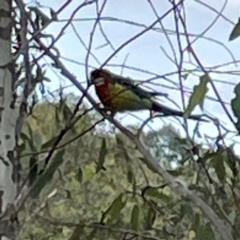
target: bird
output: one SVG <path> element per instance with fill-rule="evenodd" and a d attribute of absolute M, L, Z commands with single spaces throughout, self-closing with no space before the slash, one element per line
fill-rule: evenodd
<path fill-rule="evenodd" d="M 113 117 L 117 112 L 134 111 L 148 110 L 151 112 L 158 112 L 162 116 L 173 116 L 184 117 L 184 112 L 173 109 L 163 105 L 156 101 L 155 96 L 167 96 L 167 93 L 155 92 L 151 92 L 141 88 L 137 82 L 129 78 L 123 77 L 114 73 L 113 73 L 108 70 L 100 68 L 101 69 L 95 69 L 90 72 L 90 84 L 94 85 L 96 94 L 106 110 L 109 110 Z M 191 115 L 187 118 L 199 121 L 207 121 L 201 118 L 201 115 Z"/>

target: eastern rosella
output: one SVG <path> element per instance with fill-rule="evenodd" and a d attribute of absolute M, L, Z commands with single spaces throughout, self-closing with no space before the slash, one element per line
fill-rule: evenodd
<path fill-rule="evenodd" d="M 113 114 L 117 112 L 131 111 L 148 110 L 158 112 L 162 114 L 162 116 L 178 116 L 183 117 L 183 112 L 172 109 L 168 107 L 161 105 L 152 98 L 158 95 L 162 96 L 166 96 L 167 94 L 160 93 L 154 92 L 150 92 L 141 88 L 140 86 L 136 85 L 134 81 L 128 78 L 125 78 L 121 76 L 104 69 L 96 69 L 91 72 L 90 76 L 90 80 L 91 84 L 94 84 L 96 93 L 102 104 L 104 105 L 105 109 L 110 110 Z M 199 120 L 206 121 L 200 118 L 202 117 L 198 115 L 192 115 L 188 117 L 190 119 Z"/>

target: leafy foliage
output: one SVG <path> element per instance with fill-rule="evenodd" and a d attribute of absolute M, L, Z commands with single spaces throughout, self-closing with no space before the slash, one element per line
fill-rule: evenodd
<path fill-rule="evenodd" d="M 211 81 L 209 76 L 210 75 L 206 74 L 200 77 L 200 81 L 199 85 L 194 86 L 193 94 L 191 96 L 189 100 L 189 103 L 186 110 L 185 111 L 185 116 L 188 117 L 192 112 L 197 105 L 198 105 L 202 108 L 203 108 L 203 104 L 205 97 L 206 94 L 208 90 L 207 85 L 209 81 Z"/>
<path fill-rule="evenodd" d="M 98 172 L 103 169 L 104 169 L 104 163 L 107 152 L 106 139 L 104 138 L 103 137 L 101 147 L 99 155 L 99 158 L 97 163 L 96 172 Z"/>
<path fill-rule="evenodd" d="M 50 8 L 50 18 L 46 14 L 38 2 L 38 7 L 29 6 L 28 13 L 30 29 L 27 34 L 29 39 L 29 59 L 23 63 L 16 63 L 16 77 L 15 88 L 16 92 L 24 93 L 29 102 L 28 111 L 17 148 L 19 157 L 22 165 L 20 186 L 26 184 L 30 187 L 30 194 L 24 210 L 21 214 L 21 220 L 24 224 L 19 239 L 95 239 L 167 239 L 171 240 L 192 239 L 201 240 L 214 239 L 214 233 L 211 224 L 196 207 L 186 200 L 181 199 L 172 192 L 167 183 L 148 166 L 133 144 L 121 133 L 111 133 L 104 131 L 96 131 L 94 123 L 101 118 L 96 112 L 90 113 L 86 110 L 86 106 L 74 95 L 63 96 L 62 88 L 59 92 L 58 101 L 44 101 L 38 104 L 38 88 L 44 99 L 46 91 L 45 83 L 51 81 L 46 75 L 46 64 L 40 64 L 39 60 L 48 52 L 56 51 L 56 58 L 60 60 L 60 55 L 54 45 L 59 38 L 55 39 L 43 33 L 51 22 L 57 21 L 57 12 Z M 170 124 L 157 131 L 144 132 L 142 137 L 145 144 L 157 161 L 172 175 L 188 186 L 190 190 L 203 199 L 218 215 L 222 220 L 231 224 L 235 238 L 240 239 L 240 226 L 239 201 L 240 197 L 239 174 L 239 157 L 235 155 L 232 147 L 224 147 L 218 143 L 215 148 L 191 142 L 192 149 L 189 145 L 189 141 L 181 136 Z M 207 72 L 203 71 L 199 84 L 194 86 L 185 114 L 187 118 L 198 105 L 202 110 L 208 89 L 208 84 L 211 80 Z M 21 29 L 18 9 L 16 9 L 16 23 L 13 37 L 14 47 L 13 56 L 17 59 L 22 53 Z M 236 98 L 232 100 L 232 109 L 237 119 L 236 127 L 240 129 L 239 85 L 235 87 Z M 229 40 L 234 40 L 240 36 L 239 21 L 232 30 Z M 185 74 L 178 73 L 185 81 L 191 75 L 196 74 L 194 70 L 184 70 Z M 98 14 L 96 23 L 103 32 L 100 22 L 102 12 L 97 9 Z M 39 39 L 50 40 L 50 44 L 45 50 Z M 30 73 L 29 89 L 26 93 L 26 77 Z M 62 70 L 54 60 L 50 67 Z M 181 20 L 181 11 L 179 10 L 177 19 Z M 86 5 L 93 1 L 84 1 Z M 86 47 L 87 51 L 91 54 L 91 50 Z M 36 51 L 41 55 L 36 57 Z M 184 67 L 179 65 L 179 71 Z M 91 36 L 95 35 L 93 29 Z"/>
<path fill-rule="evenodd" d="M 240 36 L 240 18 L 239 18 L 237 23 L 234 27 L 230 35 L 229 39 L 230 41 L 234 40 Z"/>
<path fill-rule="evenodd" d="M 130 237 L 138 236 L 143 238 L 154 237 L 162 239 L 213 239 L 213 232 L 210 224 L 199 211 L 188 202 L 175 196 L 161 177 L 154 173 L 144 164 L 138 161 L 141 156 L 130 141 L 119 132 L 114 136 L 103 133 L 97 133 L 89 132 L 72 142 L 68 142 L 91 124 L 91 115 L 85 115 L 75 124 L 75 131 L 69 131 L 62 140 L 63 147 L 53 156 L 47 169 L 42 175 L 36 177 L 33 183 L 36 187 L 31 198 L 27 201 L 27 212 L 21 214 L 23 218 L 30 215 L 34 218 L 33 222 L 26 221 L 20 239 L 26 239 L 33 235 L 38 238 L 71 239 L 118 239 L 126 235 Z M 239 194 L 239 160 L 230 148 L 224 148 L 220 146 L 217 150 L 208 149 L 199 147 L 199 153 L 198 160 L 193 164 L 191 155 L 186 148 L 186 140 L 178 135 L 177 131 L 170 125 L 156 132 L 144 134 L 143 139 L 156 157 L 165 167 L 168 171 L 189 184 L 189 188 L 204 199 L 224 220 L 230 221 L 235 231 L 235 235 L 239 236 L 240 221 L 238 213 L 237 201 Z M 27 117 L 22 137 L 26 147 L 21 151 L 23 166 L 23 175 L 27 176 L 29 166 L 25 164 L 34 156 L 38 156 L 38 164 L 43 166 L 43 161 L 59 131 L 56 125 L 51 123 L 57 120 L 62 127 L 66 122 L 62 110 L 56 114 L 59 105 L 43 103 L 36 105 L 32 116 Z M 40 132 L 42 141 L 38 141 L 33 136 Z M 43 109 L 48 111 L 48 115 L 43 118 L 41 113 Z M 35 139 L 31 147 L 29 139 Z M 95 171 L 103 167 L 106 171 Z"/>
<path fill-rule="evenodd" d="M 231 104 L 233 112 L 237 118 L 236 126 L 239 131 L 240 127 L 240 83 L 236 85 L 234 91 L 236 95 L 234 99 L 232 99 Z"/>

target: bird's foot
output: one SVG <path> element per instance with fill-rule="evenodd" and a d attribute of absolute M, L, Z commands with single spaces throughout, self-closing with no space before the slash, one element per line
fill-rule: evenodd
<path fill-rule="evenodd" d="M 148 117 L 153 118 L 158 114 L 156 112 L 151 110 L 150 112 L 150 116 Z"/>

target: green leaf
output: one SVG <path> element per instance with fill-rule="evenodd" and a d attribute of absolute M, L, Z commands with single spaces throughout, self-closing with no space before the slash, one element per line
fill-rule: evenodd
<path fill-rule="evenodd" d="M 224 160 L 228 165 L 232 172 L 234 178 L 238 178 L 239 174 L 239 169 L 236 165 L 236 162 L 239 162 L 239 158 L 236 156 L 233 146 L 234 148 L 234 144 L 233 144 L 229 147 L 225 148 L 225 154 L 223 154 L 223 158 Z"/>
<path fill-rule="evenodd" d="M 199 213 L 196 213 L 194 218 L 193 225 L 192 223 L 191 229 L 195 231 L 197 233 L 198 233 L 201 223 L 201 217 Z"/>
<path fill-rule="evenodd" d="M 67 190 L 65 190 L 66 194 L 66 197 L 67 199 L 71 199 L 72 197 L 71 190 L 70 192 L 67 188 Z"/>
<path fill-rule="evenodd" d="M 81 169 L 80 167 L 76 173 L 75 178 L 80 184 L 82 182 L 83 178 L 83 174 Z"/>
<path fill-rule="evenodd" d="M 35 78 L 33 80 L 34 85 L 36 85 L 38 83 L 42 83 L 43 81 L 45 72 L 43 72 L 41 66 L 37 65 Z"/>
<path fill-rule="evenodd" d="M 27 138 L 29 142 L 28 142 L 30 147 L 32 151 L 37 151 L 34 145 L 34 134 L 31 126 L 27 121 L 27 126 L 29 134 L 29 137 Z"/>
<path fill-rule="evenodd" d="M 96 236 L 98 232 L 97 228 L 94 228 L 90 233 L 85 239 L 88 240 L 92 240 L 96 239 Z"/>
<path fill-rule="evenodd" d="M 237 121 L 236 126 L 239 131 L 240 129 L 240 83 L 238 83 L 234 89 L 234 92 L 236 96 L 232 99 L 231 104 L 232 110 L 237 119 Z"/>
<path fill-rule="evenodd" d="M 43 77 L 43 81 L 50 82 L 51 82 L 51 79 L 47 77 Z"/>
<path fill-rule="evenodd" d="M 127 178 L 129 182 L 129 183 L 133 183 L 134 179 L 134 175 L 131 169 L 130 168 L 127 172 Z"/>
<path fill-rule="evenodd" d="M 29 134 L 31 140 L 33 140 L 33 133 L 31 125 L 27 122 L 27 126 Z"/>
<path fill-rule="evenodd" d="M 63 116 L 66 123 L 70 118 L 72 116 L 72 112 L 68 105 L 67 106 L 66 102 L 64 102 L 62 107 L 63 111 Z"/>
<path fill-rule="evenodd" d="M 66 98 L 62 104 L 62 108 L 63 118 L 66 124 L 67 122 L 68 124 L 68 122 L 71 118 L 73 115 L 72 111 L 66 102 Z M 77 132 L 75 126 L 71 126 L 71 130 L 75 135 Z"/>
<path fill-rule="evenodd" d="M 185 81 L 187 78 L 188 78 L 189 74 L 190 73 L 185 73 L 187 74 L 183 74 L 182 77 Z"/>
<path fill-rule="evenodd" d="M 226 170 L 224 164 L 224 160 L 222 156 L 223 152 L 221 149 L 220 152 L 219 150 L 215 156 L 214 158 L 213 156 L 211 163 L 212 161 L 213 167 L 214 167 L 218 178 L 221 183 L 224 183 L 226 179 Z"/>
<path fill-rule="evenodd" d="M 121 146 L 122 148 L 124 146 L 124 142 L 123 141 L 120 137 L 116 135 L 116 139 L 117 145 Z"/>
<path fill-rule="evenodd" d="M 51 18 L 55 20 L 58 20 L 56 12 L 51 8 L 50 9 Z"/>
<path fill-rule="evenodd" d="M 26 134 L 22 132 L 20 135 L 20 138 L 24 141 L 29 141 L 30 140 L 27 134 Z"/>
<path fill-rule="evenodd" d="M 229 215 L 228 216 L 229 221 L 230 221 L 232 226 L 236 225 L 235 224 L 235 220 L 237 215 L 235 210 L 233 209 Z"/>
<path fill-rule="evenodd" d="M 216 157 L 218 151 L 223 151 L 219 149 L 218 148 L 217 152 L 211 152 L 210 150 L 206 151 L 206 152 L 203 156 L 201 160 L 202 163 L 203 161 L 203 163 L 207 162 L 207 160 L 211 159 L 215 157 Z"/>
<path fill-rule="evenodd" d="M 36 146 L 36 150 L 39 151 L 41 150 L 42 144 L 42 137 L 38 132 L 34 132 L 33 135 L 34 145 Z"/>
<path fill-rule="evenodd" d="M 61 149 L 63 150 L 58 151 L 54 158 L 50 162 L 48 166 L 42 174 L 38 176 L 33 185 L 33 187 L 31 190 L 31 195 L 33 198 L 37 198 L 40 193 L 45 186 L 46 186 L 48 182 L 50 182 L 54 174 L 58 168 L 62 163 L 64 160 L 63 156 L 64 158 L 65 149 Z"/>
<path fill-rule="evenodd" d="M 42 144 L 42 148 L 40 149 L 46 149 L 52 147 L 54 143 L 55 143 L 58 138 L 58 136 L 56 137 L 54 137 L 46 142 Z"/>
<path fill-rule="evenodd" d="M 131 217 L 131 223 L 132 229 L 137 230 L 138 230 L 139 224 L 139 215 L 140 209 L 138 205 L 136 205 L 138 204 L 134 205 L 132 210 Z"/>
<path fill-rule="evenodd" d="M 238 22 L 234 27 L 230 35 L 229 40 L 230 41 L 234 40 L 240 36 L 240 19 L 239 17 Z"/>
<path fill-rule="evenodd" d="M 192 219 L 193 211 L 192 206 L 188 203 L 185 203 L 181 204 L 180 210 L 179 217 L 178 221 L 180 221 L 187 215 L 191 217 Z"/>
<path fill-rule="evenodd" d="M 29 185 L 31 186 L 36 179 L 38 172 L 38 159 L 36 157 L 32 156 L 29 161 Z"/>
<path fill-rule="evenodd" d="M 200 83 L 193 88 L 193 92 L 189 100 L 189 102 L 187 108 L 184 113 L 184 117 L 186 118 L 190 116 L 190 115 L 197 105 L 200 105 L 201 109 L 202 107 L 206 93 L 207 93 L 208 89 L 207 85 L 210 80 L 211 80 L 208 74 L 206 74 L 200 77 Z"/>
<path fill-rule="evenodd" d="M 125 160 L 128 162 L 132 161 L 131 160 L 131 158 L 130 158 L 126 149 L 124 145 L 124 143 L 122 139 L 117 136 L 116 135 L 116 140 L 117 144 L 119 147 L 119 148 L 121 151 Z"/>
<path fill-rule="evenodd" d="M 103 137 L 101 146 L 98 160 L 96 169 L 96 173 L 97 173 L 105 167 L 103 167 L 107 153 L 107 148 L 106 139 L 104 138 Z"/>
<path fill-rule="evenodd" d="M 83 234 L 83 227 L 79 225 L 77 226 L 76 226 L 72 234 L 68 240 L 77 240 L 81 238 Z"/>
<path fill-rule="evenodd" d="M 106 215 L 110 215 L 110 216 L 107 222 L 109 223 L 107 224 L 113 223 L 113 221 L 117 219 L 119 217 L 122 210 L 125 206 L 126 205 L 126 201 L 123 200 L 123 194 L 121 193 L 112 203 L 110 207 L 107 209 L 106 214 Z"/>
<path fill-rule="evenodd" d="M 55 123 L 57 127 L 57 128 L 61 128 L 61 122 L 59 112 L 60 114 L 60 108 L 59 107 L 55 107 Z"/>
<path fill-rule="evenodd" d="M 136 193 L 136 186 L 137 188 L 136 183 L 136 181 L 134 173 L 131 165 L 130 162 L 127 162 L 126 166 L 127 168 L 127 178 L 128 182 L 132 185 L 133 195 L 134 197 Z"/>
<path fill-rule="evenodd" d="M 171 170 L 171 169 L 166 171 L 168 172 L 168 173 L 175 177 L 177 177 L 181 175 L 182 175 L 182 170 L 183 172 L 182 168 L 179 167 L 179 168 L 175 170 Z"/>
<path fill-rule="evenodd" d="M 164 201 L 162 202 L 167 202 L 171 200 L 172 199 L 168 196 L 158 191 L 158 189 L 153 187 L 149 187 L 145 190 L 144 194 L 158 199 Z"/>
<path fill-rule="evenodd" d="M 201 226 L 201 230 L 199 232 L 198 239 L 201 240 L 210 240 L 215 239 L 215 236 L 211 226 L 211 223 L 207 222 L 209 223 L 204 224 Z"/>
<path fill-rule="evenodd" d="M 152 229 L 152 227 L 156 219 L 156 211 L 151 207 L 147 205 L 147 211 L 146 215 L 144 219 L 144 228 L 145 230 Z"/>
<path fill-rule="evenodd" d="M 20 135 L 22 140 L 24 141 L 25 150 L 28 152 L 35 152 L 36 150 L 33 144 L 33 139 L 24 133 L 20 133 L 22 134 Z M 31 126 L 30 128 L 29 126 L 29 131 L 31 131 L 30 136 L 32 133 Z"/>

